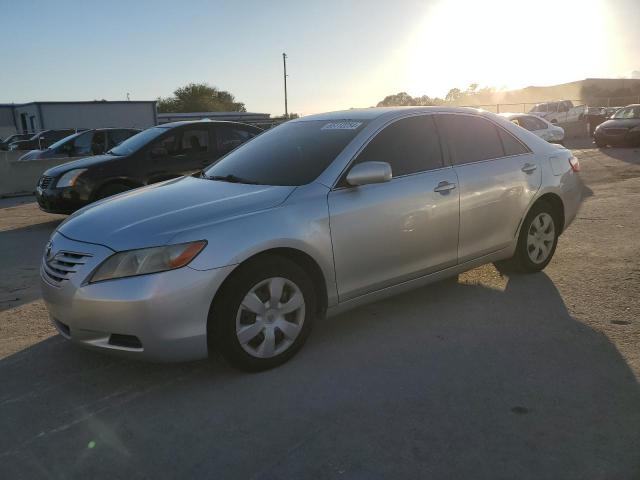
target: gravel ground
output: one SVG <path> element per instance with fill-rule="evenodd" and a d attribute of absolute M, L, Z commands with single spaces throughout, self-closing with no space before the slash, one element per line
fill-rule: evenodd
<path fill-rule="evenodd" d="M 258 478 L 399 478 L 640 479 L 640 307 L 640 151 L 636 149 L 593 149 L 590 142 L 577 140 L 570 146 L 581 162 L 588 197 L 574 224 L 562 235 L 554 260 L 542 274 L 503 276 L 490 264 L 459 276 L 458 281 L 446 281 L 321 322 L 300 355 L 279 369 L 255 375 L 237 373 L 216 362 L 158 365 L 127 361 L 71 347 L 51 329 L 37 287 L 38 263 L 47 238 L 63 217 L 40 213 L 31 197 L 0 200 L 0 422 L 0 478 L 175 477 Z"/>

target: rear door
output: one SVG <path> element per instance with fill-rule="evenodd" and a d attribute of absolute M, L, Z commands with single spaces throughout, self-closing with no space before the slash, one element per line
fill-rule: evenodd
<path fill-rule="evenodd" d="M 383 128 L 360 152 L 350 167 L 358 163 L 368 161 L 382 161 L 390 164 L 393 176 L 390 182 L 353 187 L 343 180 L 328 194 L 330 224 L 339 297 L 342 301 L 455 265 L 457 260 L 459 204 L 456 174 L 452 167 L 443 165 L 440 141 L 432 116 L 419 115 L 398 120 Z"/>
<path fill-rule="evenodd" d="M 460 201 L 460 227 L 458 257 L 460 263 L 497 251 L 510 245 L 516 235 L 520 223 L 541 183 L 541 173 L 533 154 L 526 146 L 500 126 L 476 114 L 438 114 L 438 125 L 445 138 L 459 183 Z"/>

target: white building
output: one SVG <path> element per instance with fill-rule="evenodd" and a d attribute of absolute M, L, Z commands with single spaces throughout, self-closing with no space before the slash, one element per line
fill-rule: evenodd
<path fill-rule="evenodd" d="M 49 129 L 77 128 L 122 127 L 146 128 L 158 124 L 156 105 L 156 101 L 77 101 L 73 102 L 33 102 L 21 104 L 0 104 L 0 137 L 15 133 L 37 132 Z"/>

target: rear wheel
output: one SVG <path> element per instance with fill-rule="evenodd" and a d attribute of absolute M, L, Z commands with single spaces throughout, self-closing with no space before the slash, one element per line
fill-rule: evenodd
<path fill-rule="evenodd" d="M 551 260 L 556 249 L 560 227 L 552 207 L 546 201 L 538 201 L 531 209 L 523 223 L 514 255 L 511 259 L 499 263 L 499 268 L 503 268 L 531 273 L 543 270 Z"/>
<path fill-rule="evenodd" d="M 208 320 L 208 331 L 209 343 L 231 366 L 247 371 L 260 371 L 275 367 L 287 361 L 301 348 L 309 334 L 317 311 L 313 282 L 302 268 L 287 258 L 276 256 L 257 259 L 246 265 L 240 266 L 226 282 L 214 301 Z"/>

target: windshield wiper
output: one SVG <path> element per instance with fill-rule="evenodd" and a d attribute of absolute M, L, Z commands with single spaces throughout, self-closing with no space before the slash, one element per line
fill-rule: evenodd
<path fill-rule="evenodd" d="M 232 174 L 225 175 L 223 176 L 219 175 L 209 176 L 203 173 L 202 176 L 207 179 L 211 180 L 222 181 L 232 183 L 237 183 L 257 185 L 257 182 L 239 177 Z"/>

